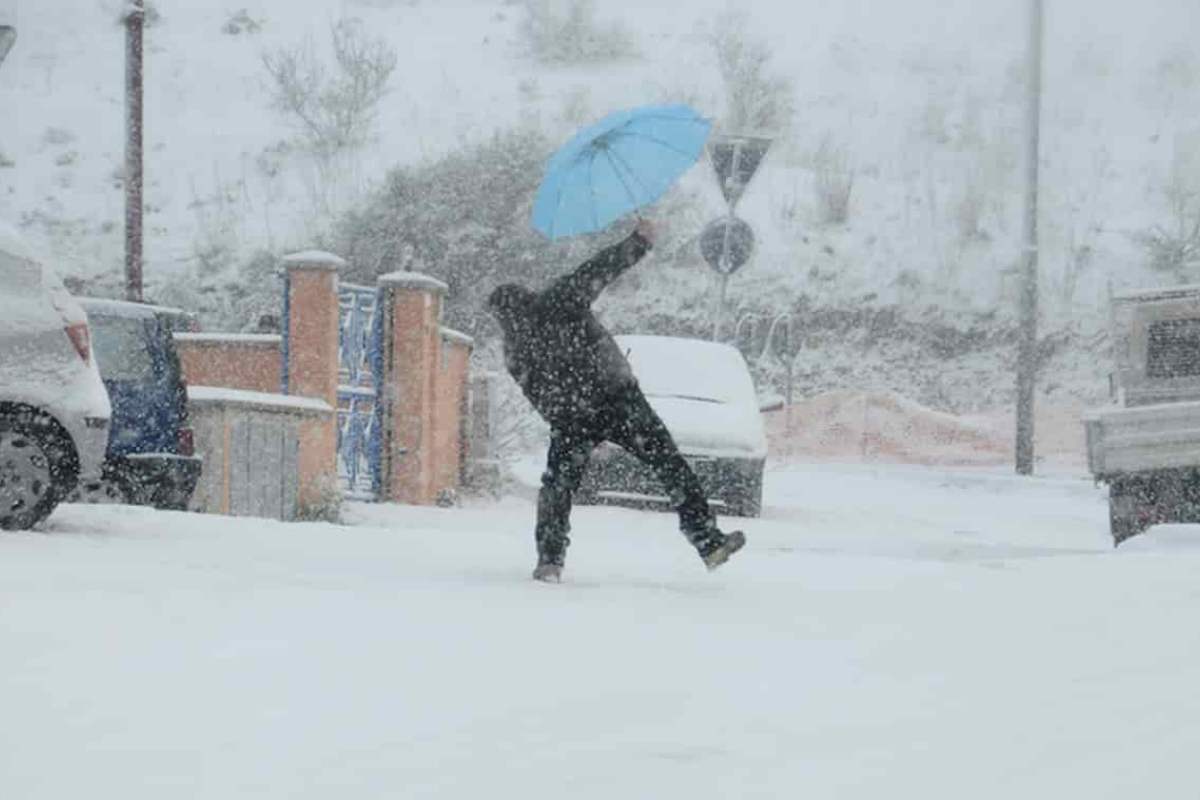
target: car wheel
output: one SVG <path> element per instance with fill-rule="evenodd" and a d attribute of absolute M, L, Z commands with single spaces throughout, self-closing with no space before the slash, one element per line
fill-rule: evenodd
<path fill-rule="evenodd" d="M 59 502 L 75 485 L 77 474 L 70 445 L 43 419 L 31 413 L 0 415 L 0 529 L 9 530 L 29 529 L 49 516 Z"/>
<path fill-rule="evenodd" d="M 127 504 L 129 500 L 128 491 L 120 482 L 110 479 L 80 485 L 68 498 L 68 502 L 88 504 Z"/>
<path fill-rule="evenodd" d="M 160 488 L 154 492 L 149 504 L 154 508 L 159 510 L 182 511 L 187 511 L 190 499 L 187 493 L 177 488 L 168 486 Z M 439 504 L 443 501 L 439 495 Z M 453 506 L 453 497 L 451 502 Z"/>
<path fill-rule="evenodd" d="M 1178 474 L 1167 471 L 1163 472 L 1126 474 L 1112 480 L 1109 487 L 1110 530 L 1115 546 L 1157 524 L 1184 521 L 1186 517 L 1183 501 L 1183 482 Z"/>

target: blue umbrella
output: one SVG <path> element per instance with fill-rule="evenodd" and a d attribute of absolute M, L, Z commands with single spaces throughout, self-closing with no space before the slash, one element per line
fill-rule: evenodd
<path fill-rule="evenodd" d="M 580 132 L 551 158 L 534 202 L 532 226 L 552 240 L 600 230 L 619 217 L 656 201 L 700 157 L 712 124 L 686 105 L 652 106 L 616 112 Z"/>

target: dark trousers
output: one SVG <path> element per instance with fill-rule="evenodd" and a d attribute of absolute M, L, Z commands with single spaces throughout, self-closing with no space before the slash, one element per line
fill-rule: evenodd
<path fill-rule="evenodd" d="M 719 541 L 719 534 L 700 482 L 682 456 L 668 430 L 636 385 L 631 385 L 614 396 L 596 417 L 576 425 L 555 427 L 552 431 L 547 463 L 538 500 L 536 539 L 540 562 L 562 564 L 569 541 L 572 496 L 579 486 L 594 448 L 602 442 L 609 441 L 624 448 L 652 469 L 666 489 L 672 504 L 678 510 L 681 530 L 702 555 Z"/>

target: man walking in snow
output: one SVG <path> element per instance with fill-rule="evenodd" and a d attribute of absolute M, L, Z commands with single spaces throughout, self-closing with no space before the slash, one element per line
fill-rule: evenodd
<path fill-rule="evenodd" d="M 539 293 L 513 283 L 497 287 L 486 303 L 502 329 L 506 366 L 530 402 L 551 426 L 551 442 L 538 500 L 536 531 L 538 558 L 534 579 L 559 582 L 567 548 L 572 497 L 583 476 L 592 450 L 604 440 L 620 445 L 654 470 L 679 513 L 681 530 L 711 570 L 719 566 L 744 545 L 745 537 L 739 530 L 726 535 L 718 529 L 699 481 L 679 452 L 668 430 L 642 393 L 623 354 L 590 309 L 601 291 L 644 256 L 654 243 L 653 225 L 643 219 L 628 238 L 604 250 Z"/>

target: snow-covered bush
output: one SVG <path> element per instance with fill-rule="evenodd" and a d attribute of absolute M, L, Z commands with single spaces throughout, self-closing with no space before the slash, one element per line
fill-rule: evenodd
<path fill-rule="evenodd" d="M 302 504 L 297 513 L 297 521 L 326 522 L 336 524 L 341 524 L 341 513 L 344 496 L 335 478 L 323 483 L 316 492 L 316 499 L 307 503 Z"/>
<path fill-rule="evenodd" d="M 772 54 L 769 44 L 750 34 L 748 13 L 738 10 L 729 10 L 719 15 L 713 22 L 710 38 L 725 91 L 726 107 L 722 124 L 729 131 L 742 133 L 778 131 L 789 127 L 794 109 L 794 86 L 790 78 L 771 71 Z"/>
<path fill-rule="evenodd" d="M 620 22 L 603 23 L 597 19 L 594 0 L 525 0 L 526 14 L 521 30 L 531 54 L 542 63 L 572 64 L 585 62 L 608 61 L 631 57 L 638 54 L 635 39 L 630 29 Z"/>
<path fill-rule="evenodd" d="M 529 218 L 533 197 L 552 147 L 539 132 L 515 129 L 454 152 L 435 162 L 395 168 L 364 204 L 342 216 L 334 231 L 333 249 L 352 264 L 346 279 L 372 284 L 378 274 L 401 269 L 427 273 L 447 283 L 450 288 L 445 311 L 447 324 L 473 335 L 487 326 L 486 314 L 482 306 L 488 291 L 503 280 L 537 285 L 562 266 L 564 247 L 553 245 L 531 229 Z"/>
<path fill-rule="evenodd" d="M 206 274 L 194 266 L 171 275 L 168 280 L 159 280 L 156 275 L 147 286 L 147 297 L 156 303 L 183 308 L 196 314 L 202 330 L 228 332 L 264 332 L 263 320 L 278 319 L 282 306 L 282 283 L 279 277 L 277 256 L 267 251 L 256 251 L 247 258 L 231 262 L 219 272 Z"/>
<path fill-rule="evenodd" d="M 1200 279 L 1200 140 L 1193 150 L 1177 146 L 1167 175 L 1159 191 L 1163 205 L 1163 221 L 1137 234 L 1136 240 L 1144 250 L 1149 268 L 1179 282 Z"/>

